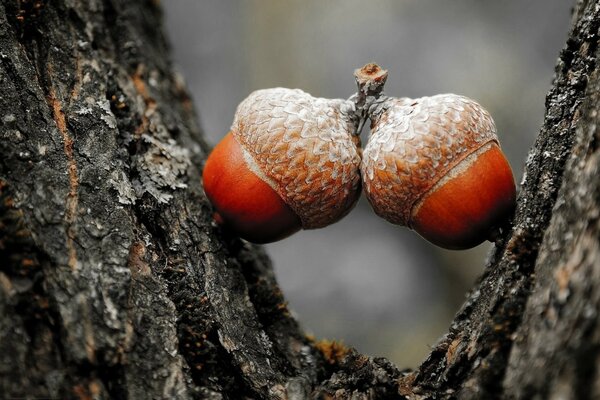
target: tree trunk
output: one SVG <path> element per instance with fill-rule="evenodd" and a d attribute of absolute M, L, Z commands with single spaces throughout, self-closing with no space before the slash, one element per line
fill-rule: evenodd
<path fill-rule="evenodd" d="M 512 225 L 498 241 L 489 264 L 447 332 L 417 371 L 402 371 L 383 358 L 371 359 L 339 344 L 308 339 L 290 314 L 263 249 L 225 235 L 212 223 L 211 208 L 202 191 L 200 171 L 208 150 L 182 82 L 172 71 L 157 1 L 93 0 L 2 0 L 0 12 L 0 397 L 109 399 L 168 398 L 292 398 L 485 398 L 595 398 L 600 396 L 600 184 L 600 134 L 596 131 L 600 109 L 600 68 L 597 64 L 600 20 L 600 2 L 578 0 L 567 45 L 560 55 L 553 88 L 548 96 L 545 124 L 529 157 Z"/>

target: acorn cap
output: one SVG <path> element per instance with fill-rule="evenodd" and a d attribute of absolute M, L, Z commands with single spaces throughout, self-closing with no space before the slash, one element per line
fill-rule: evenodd
<path fill-rule="evenodd" d="M 298 89 L 275 88 L 256 91 L 252 93 L 238 106 L 231 130 L 242 149 L 249 168 L 272 188 L 299 217 L 304 229 L 320 228 L 337 221 L 349 212 L 356 202 L 360 193 L 360 156 L 358 136 L 352 135 L 354 124 L 351 116 L 354 105 L 348 101 L 316 98 Z"/>
<path fill-rule="evenodd" d="M 497 143 L 496 127 L 489 113 L 473 100 L 462 96 L 451 94 L 443 94 L 415 99 L 403 98 L 387 98 L 372 116 L 371 136 L 364 150 L 361 168 L 366 195 L 376 213 L 387 220 L 395 224 L 410 226 L 414 207 L 426 193 L 438 183 L 447 173 L 464 159 L 487 143 L 493 142 Z"/>

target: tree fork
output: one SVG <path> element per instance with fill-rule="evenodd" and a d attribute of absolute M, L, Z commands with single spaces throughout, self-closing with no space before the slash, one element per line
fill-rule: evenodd
<path fill-rule="evenodd" d="M 599 255 L 598 110 L 598 35 L 600 7 L 597 1 L 577 1 L 569 38 L 559 60 L 543 128 L 528 159 L 512 229 L 500 237 L 486 269 L 447 332 L 417 371 L 402 371 L 384 359 L 367 357 L 333 342 L 318 342 L 306 337 L 288 311 L 268 259 L 261 248 L 224 235 L 212 222 L 212 211 L 201 189 L 200 169 L 208 151 L 184 86 L 172 69 L 157 2 L 109 0 L 5 1 L 0 3 L 0 305 L 0 393 L 7 397 L 96 398 L 327 398 L 531 398 L 535 393 L 546 399 L 555 392 L 582 399 L 597 396 L 599 328 L 596 322 L 600 302 Z"/>

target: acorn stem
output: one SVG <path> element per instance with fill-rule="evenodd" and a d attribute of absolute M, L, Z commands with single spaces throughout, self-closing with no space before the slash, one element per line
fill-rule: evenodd
<path fill-rule="evenodd" d="M 359 89 L 359 94 L 363 94 L 365 96 L 373 96 L 378 97 L 382 92 L 388 76 L 388 71 L 383 69 L 374 63 L 369 63 L 361 68 L 354 71 L 354 75 Z"/>
<path fill-rule="evenodd" d="M 354 74 L 358 88 L 358 92 L 348 99 L 353 102 L 355 106 L 355 129 L 354 134 L 359 135 L 368 117 L 370 107 L 374 104 L 384 99 L 383 90 L 388 74 L 387 70 L 383 69 L 374 63 L 368 63 L 361 68 L 354 71 Z"/>

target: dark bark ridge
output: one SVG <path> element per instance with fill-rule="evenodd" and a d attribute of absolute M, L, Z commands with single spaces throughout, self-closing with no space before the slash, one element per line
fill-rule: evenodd
<path fill-rule="evenodd" d="M 7 397 L 98 398 L 307 398 L 527 398 L 536 393 L 549 394 L 559 386 L 582 399 L 598 373 L 597 292 L 593 279 L 598 251 L 598 158 L 596 125 L 598 97 L 597 47 L 600 10 L 596 1 L 578 1 L 567 46 L 561 53 L 542 131 L 529 157 L 513 225 L 498 242 L 486 270 L 450 328 L 417 372 L 401 371 L 383 358 L 372 359 L 335 343 L 318 342 L 306 337 L 288 310 L 264 251 L 219 230 L 212 222 L 212 211 L 201 189 L 200 170 L 208 150 L 182 82 L 170 65 L 166 41 L 160 28 L 161 14 L 156 1 L 82 0 L 3 0 L 0 4 L 0 328 L 0 393 Z M 531 373 L 541 361 L 559 364 L 550 386 L 545 375 Z"/>

